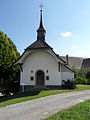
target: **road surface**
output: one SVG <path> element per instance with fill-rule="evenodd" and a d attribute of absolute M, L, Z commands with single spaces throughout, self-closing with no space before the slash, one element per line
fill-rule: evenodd
<path fill-rule="evenodd" d="M 90 99 L 90 90 L 86 90 L 82 91 L 72 92 L 60 94 L 54 95 L 49 96 L 40 98 L 25 102 L 12 105 L 6 107 L 0 108 L 0 120 L 42 120 L 48 116 L 53 114 L 61 110 L 62 109 L 69 107 L 85 100 Z"/>

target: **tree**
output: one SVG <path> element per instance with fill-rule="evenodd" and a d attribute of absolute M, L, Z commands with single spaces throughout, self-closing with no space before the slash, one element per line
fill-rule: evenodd
<path fill-rule="evenodd" d="M 77 71 L 77 69 L 75 65 L 72 65 L 71 68 L 75 74 Z"/>
<path fill-rule="evenodd" d="M 17 67 L 13 67 L 13 63 L 18 59 L 20 55 L 16 48 L 16 47 L 10 38 L 8 38 L 6 34 L 4 34 L 1 30 L 0 32 L 0 86 L 6 88 L 4 87 L 8 87 L 10 82 L 15 81 L 19 80 L 18 79 L 17 76 L 19 72 L 19 68 Z"/>
<path fill-rule="evenodd" d="M 75 65 L 72 65 L 71 69 L 73 70 L 74 74 L 74 78 L 76 78 L 77 73 L 77 69 Z"/>
<path fill-rule="evenodd" d="M 88 80 L 86 78 L 86 74 L 85 69 L 81 68 L 82 69 L 77 69 L 75 81 L 75 83 L 80 84 L 87 84 L 88 82 Z"/>

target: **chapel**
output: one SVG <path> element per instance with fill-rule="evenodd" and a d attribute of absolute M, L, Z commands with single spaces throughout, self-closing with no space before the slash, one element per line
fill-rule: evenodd
<path fill-rule="evenodd" d="M 58 55 L 54 52 L 53 48 L 47 43 L 45 38 L 46 32 L 46 30 L 44 29 L 42 17 L 42 8 L 41 6 L 40 13 L 40 21 L 39 28 L 37 30 L 37 37 L 36 41 L 32 43 L 32 44 L 28 46 L 18 60 L 17 60 L 15 64 L 20 66 L 20 87 L 22 91 L 26 91 L 34 89 L 59 89 L 61 86 L 63 82 L 63 80 L 66 81 L 69 79 L 69 80 L 73 80 L 74 78 L 74 74 L 72 70 L 70 68 L 68 64 L 68 54 L 65 61 Z"/>

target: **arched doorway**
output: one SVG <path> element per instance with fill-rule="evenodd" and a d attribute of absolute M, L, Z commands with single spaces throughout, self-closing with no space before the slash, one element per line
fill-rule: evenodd
<path fill-rule="evenodd" d="M 44 86 L 44 72 L 41 70 L 40 70 L 36 72 L 36 85 L 39 86 Z"/>

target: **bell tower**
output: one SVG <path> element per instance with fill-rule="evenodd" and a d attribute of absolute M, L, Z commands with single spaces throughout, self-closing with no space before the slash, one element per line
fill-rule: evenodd
<path fill-rule="evenodd" d="M 40 7 L 40 23 L 39 27 L 37 31 L 37 40 L 44 40 L 45 42 L 45 36 L 46 32 L 43 26 L 42 15 L 42 9 L 43 5 L 42 4 L 38 7 Z"/>

